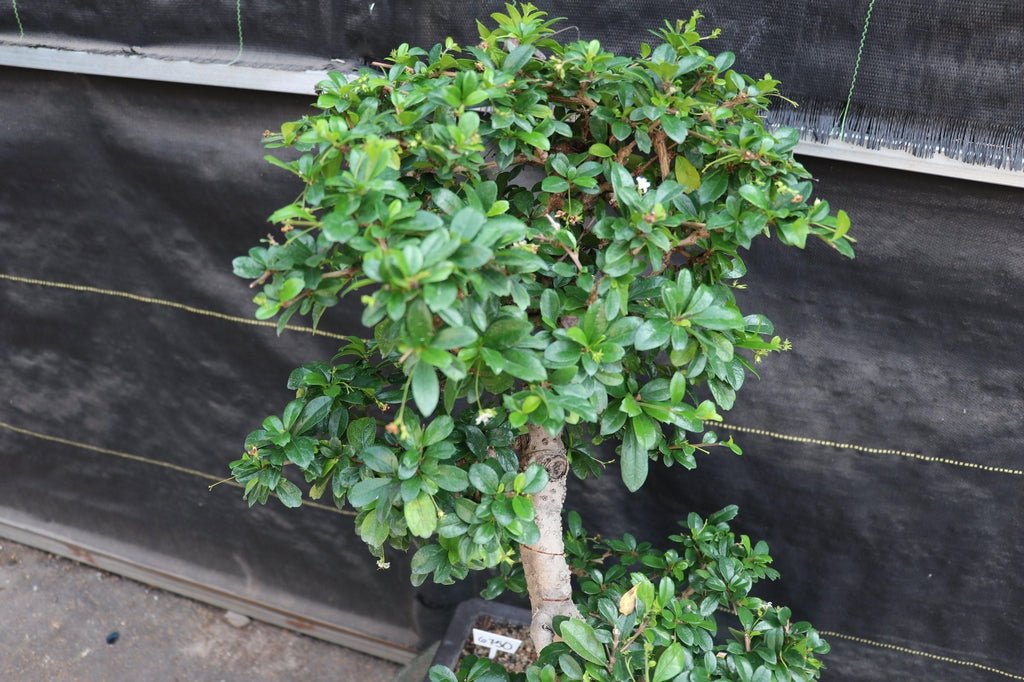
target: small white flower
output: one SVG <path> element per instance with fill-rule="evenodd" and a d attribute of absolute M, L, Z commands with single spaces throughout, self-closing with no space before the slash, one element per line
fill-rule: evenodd
<path fill-rule="evenodd" d="M 636 179 L 636 183 L 638 192 L 642 195 L 647 193 L 651 186 L 650 181 L 645 177 L 641 176 Z"/>
<path fill-rule="evenodd" d="M 480 411 L 477 416 L 475 421 L 476 425 L 483 425 L 487 423 L 496 416 L 496 410 L 492 408 L 488 408 Z"/>
<path fill-rule="evenodd" d="M 386 570 L 390 568 L 390 563 L 382 557 L 379 557 L 377 563 L 378 569 L 382 570 Z"/>

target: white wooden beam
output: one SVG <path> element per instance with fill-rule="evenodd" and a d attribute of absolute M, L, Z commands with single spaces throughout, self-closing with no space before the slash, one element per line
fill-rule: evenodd
<path fill-rule="evenodd" d="M 1014 187 L 1024 188 L 1024 171 L 1015 171 L 988 166 L 971 164 L 943 155 L 935 155 L 928 157 L 919 157 L 904 151 L 888 149 L 872 149 L 837 141 L 826 143 L 803 141 L 797 145 L 795 152 L 800 155 L 822 158 L 901 170 L 911 172 L 949 177 Z"/>
<path fill-rule="evenodd" d="M 171 60 L 137 55 L 110 54 L 2 44 L 0 48 L 0 66 L 6 66 L 115 77 L 306 95 L 312 95 L 316 84 L 327 76 L 324 70 L 293 70 Z M 827 143 L 804 141 L 796 147 L 796 153 L 802 155 L 1008 186 L 1024 188 L 1024 172 L 967 163 L 942 155 L 921 158 L 900 150 L 872 149 L 835 141 Z M 337 61 L 340 69 L 353 69 L 356 64 Z"/>
<path fill-rule="evenodd" d="M 145 80 L 305 95 L 313 94 L 316 84 L 325 78 L 326 70 L 296 70 L 261 68 L 228 63 L 203 63 L 124 54 L 104 54 L 91 52 L 11 45 L 0 45 L 0 66 L 5 66 Z"/>

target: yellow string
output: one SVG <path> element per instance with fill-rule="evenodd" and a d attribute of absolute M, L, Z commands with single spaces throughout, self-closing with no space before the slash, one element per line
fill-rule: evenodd
<path fill-rule="evenodd" d="M 859 73 L 863 53 L 875 3 L 875 0 L 869 0 L 868 6 L 864 22 L 861 36 L 854 64 L 853 72 L 846 102 L 843 110 L 841 114 L 841 121 L 839 135 L 839 140 L 845 140 L 845 129 L 857 78 Z"/>
<path fill-rule="evenodd" d="M 829 630 L 819 630 L 818 632 L 821 636 L 846 640 L 864 645 L 872 646 L 911 655 L 919 656 L 948 663 L 979 669 L 1001 675 L 1015 680 L 1024 680 L 1024 676 L 1009 672 L 979 663 L 931 653 L 905 647 L 877 641 Z M 716 611 L 735 616 L 735 612 L 730 608 L 719 606 Z"/>
<path fill-rule="evenodd" d="M 986 465 L 894 449 L 876 448 L 853 444 L 786 434 L 760 429 L 724 423 L 720 423 L 719 427 L 729 430 L 763 436 L 786 441 L 810 444 L 841 449 L 848 449 L 868 454 L 885 455 L 892 455 L 927 462 L 932 462 L 995 473 L 1018 476 L 1024 476 L 1024 470 Z"/>
<path fill-rule="evenodd" d="M 841 449 L 849 449 L 868 454 L 893 455 L 925 462 L 932 462 L 995 473 L 1018 476 L 1024 476 L 1024 470 L 985 465 L 894 449 L 874 448 L 860 445 L 779 433 L 767 430 L 723 423 L 720 428 L 793 442 L 797 442 Z M 27 284 L 118 297 L 142 303 L 170 307 L 194 314 L 246 325 L 276 327 L 276 323 L 229 315 L 176 302 L 158 298 L 142 296 L 128 292 L 54 281 L 28 278 L 0 272 L 0 279 Z M 294 325 L 285 325 L 288 330 L 341 340 L 348 340 L 345 335 Z"/>
<path fill-rule="evenodd" d="M 238 50 L 236 56 L 227 65 L 234 65 L 242 56 L 244 47 L 244 43 L 242 19 L 241 0 L 236 0 L 236 17 L 238 40 Z"/>
<path fill-rule="evenodd" d="M 24 38 L 25 33 L 24 29 L 18 8 L 17 4 L 17 0 L 11 0 L 13 12 L 19 31 L 19 38 Z"/>
<path fill-rule="evenodd" d="M 177 302 L 153 297 L 143 296 L 124 291 L 105 289 L 84 285 L 23 277 L 0 272 L 0 280 L 6 280 L 30 285 L 43 286 L 79 292 L 97 294 L 122 298 L 141 303 L 168 307 L 194 314 L 209 317 L 240 324 L 276 328 L 276 323 L 263 320 L 258 320 L 230 315 Z M 288 324 L 284 329 L 341 340 L 348 340 L 347 336 L 340 334 L 319 330 L 308 327 Z"/>
<path fill-rule="evenodd" d="M 46 434 L 18 427 L 8 423 L 0 421 L 0 428 L 23 435 L 43 440 L 57 443 L 153 466 L 160 467 L 218 483 L 222 482 L 234 487 L 243 488 L 242 485 L 232 480 L 225 481 L 223 477 L 169 462 L 123 451 L 111 449 Z M 303 505 L 346 516 L 355 516 L 354 512 L 349 511 L 311 501 L 303 501 Z"/>
<path fill-rule="evenodd" d="M 911 655 L 919 656 L 939 661 L 973 668 L 992 673 L 1016 680 L 1024 680 L 1024 676 L 982 664 L 917 650 L 897 645 L 877 641 L 832 631 L 819 631 L 822 636 L 836 638 L 850 641 L 864 645 L 872 646 Z"/>

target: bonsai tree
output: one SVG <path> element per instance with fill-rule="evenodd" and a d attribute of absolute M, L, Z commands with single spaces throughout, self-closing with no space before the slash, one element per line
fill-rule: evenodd
<path fill-rule="evenodd" d="M 531 637 L 541 655 L 525 674 L 526 680 L 804 680 L 817 677 L 827 645 L 809 625 L 750 593 L 756 580 L 776 577 L 765 545 L 728 530 L 735 506 L 704 518 L 691 513 L 666 551 L 628 536 L 608 540 L 587 534 L 575 513 L 562 533 L 567 479 L 601 475 L 606 467 L 596 445 L 618 454 L 618 474 L 629 491 L 640 491 L 652 466 L 693 467 L 712 448 L 741 449 L 707 429 L 728 409 L 755 363 L 786 346 L 763 315 L 742 313 L 734 295 L 745 272 L 742 254 L 760 236 L 802 248 L 811 236 L 852 257 L 848 218 L 812 196 L 809 174 L 792 156 L 799 135 L 793 129 L 766 130 L 761 117 L 779 84 L 769 76 L 757 80 L 732 70 L 733 54 L 706 52 L 697 19 L 666 24 L 636 57 L 612 55 L 595 40 L 560 44 L 546 15 L 525 2 L 479 26 L 480 44 L 463 48 L 451 39 L 428 50 L 404 45 L 351 80 L 335 72 L 319 86 L 316 112 L 266 135 L 267 146 L 296 150 L 285 159 L 267 158 L 303 181 L 298 198 L 269 217 L 281 231 L 233 262 L 236 274 L 255 280 L 258 319 L 277 317 L 280 331 L 295 314 L 310 315 L 314 324 L 344 298 L 361 301 L 366 338 L 351 337 L 329 362 L 312 362 L 293 371 L 287 384 L 296 397 L 246 438 L 245 454 L 230 466 L 250 505 L 275 496 L 287 507 L 300 506 L 304 492 L 354 510 L 357 531 L 384 568 L 388 549 L 412 550 L 412 582 L 452 583 L 474 570 L 492 569 L 487 597 L 511 589 L 529 594 L 533 617 Z M 468 659 L 458 679 L 505 679 L 493 661 Z M 434 681 L 457 679 L 455 672 L 433 669 Z"/>

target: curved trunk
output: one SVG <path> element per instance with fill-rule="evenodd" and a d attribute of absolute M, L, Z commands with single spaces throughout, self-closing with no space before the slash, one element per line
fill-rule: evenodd
<path fill-rule="evenodd" d="M 571 576 L 564 554 L 562 514 L 566 491 L 566 479 L 569 468 L 565 448 L 560 435 L 552 436 L 542 427 L 530 425 L 527 439 L 522 451 L 522 458 L 525 464 L 536 462 L 546 469 L 549 480 L 544 489 L 533 497 L 535 520 L 540 532 L 540 539 L 534 546 L 520 545 L 521 555 L 532 610 L 531 637 L 538 652 L 552 641 L 553 635 L 551 624 L 554 617 L 560 615 L 579 618 L 580 614 L 572 601 Z"/>

